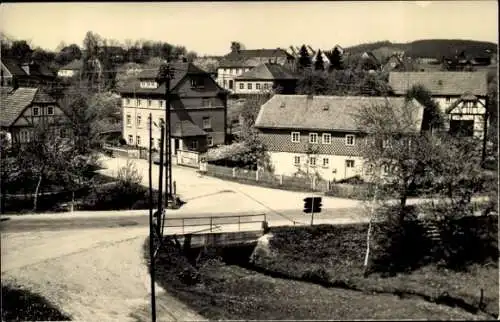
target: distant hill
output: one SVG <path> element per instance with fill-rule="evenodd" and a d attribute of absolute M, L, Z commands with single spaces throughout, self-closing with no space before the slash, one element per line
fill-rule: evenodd
<path fill-rule="evenodd" d="M 397 51 L 404 51 L 407 56 L 423 58 L 424 57 L 440 59 L 444 56 L 447 57 L 452 56 L 464 50 L 467 56 L 481 56 L 485 54 L 486 50 L 490 50 L 493 54 L 497 52 L 497 44 L 489 42 L 469 40 L 449 39 L 428 39 L 426 40 L 419 40 L 408 43 L 392 43 L 389 41 L 382 41 L 357 45 L 346 48 L 349 53 L 355 55 L 360 54 L 366 51 L 381 51 L 385 53 Z"/>

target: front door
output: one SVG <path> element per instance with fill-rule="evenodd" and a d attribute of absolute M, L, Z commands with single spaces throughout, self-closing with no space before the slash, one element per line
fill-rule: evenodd
<path fill-rule="evenodd" d="M 356 175 L 355 170 L 355 161 L 351 159 L 347 159 L 349 160 L 345 160 L 345 178 L 349 178 L 354 176 Z"/>
<path fill-rule="evenodd" d="M 179 144 L 180 146 L 179 139 L 177 138 L 175 139 L 174 140 L 174 151 L 173 151 L 176 156 L 178 149 L 179 151 Z"/>

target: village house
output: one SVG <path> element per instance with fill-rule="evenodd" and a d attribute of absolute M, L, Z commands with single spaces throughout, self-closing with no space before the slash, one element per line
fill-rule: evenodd
<path fill-rule="evenodd" d="M 227 92 L 218 86 L 208 73 L 198 68 L 193 63 L 177 62 L 171 64 L 175 74 L 171 80 L 170 109 L 172 145 L 172 154 L 177 155 L 179 151 L 205 152 L 208 147 L 225 143 L 226 135 Z M 159 126 L 165 119 L 165 83 L 158 78 L 159 67 L 144 69 L 137 77 L 127 82 L 120 91 L 123 111 L 123 136 L 129 145 L 144 148 L 149 148 L 149 142 L 148 117 L 151 112 L 154 125 L 152 131 L 154 148 L 160 150 L 160 130 Z"/>
<path fill-rule="evenodd" d="M 266 145 L 274 173 L 291 176 L 303 173 L 315 173 L 325 180 L 336 181 L 356 176 L 365 177 L 366 171 L 362 151 L 365 134 L 358 126 L 354 116 L 355 111 L 362 106 L 376 104 L 389 104 L 397 108 L 406 106 L 405 99 L 396 97 L 326 96 L 286 95 L 275 95 L 261 107 L 255 124 L 262 142 Z M 423 115 L 423 107 L 415 101 L 410 101 L 406 104 L 413 104 L 421 111 L 419 131 L 421 127 L 421 119 Z"/>
<path fill-rule="evenodd" d="M 25 143 L 30 141 L 33 137 L 35 128 L 41 126 L 49 129 L 55 132 L 57 136 L 66 137 L 70 135 L 68 124 L 69 120 L 67 116 L 59 106 L 55 99 L 39 88 L 19 88 L 15 89 L 3 87 L 1 89 L 1 105 L 0 103 L 1 115 L 0 122 L 1 130 L 6 136 L 10 138 L 12 144 Z"/>
<path fill-rule="evenodd" d="M 81 71 L 83 68 L 83 60 L 79 59 L 81 60 L 74 60 L 62 67 L 58 70 L 57 76 L 63 78 L 70 78 L 78 76 Z"/>
<path fill-rule="evenodd" d="M 252 69 L 235 78 L 235 85 L 234 94 L 257 94 L 265 92 L 269 93 L 274 91 L 279 88 L 281 94 L 294 94 L 298 78 L 292 71 L 281 65 L 276 63 L 265 63 L 255 67 Z"/>
<path fill-rule="evenodd" d="M 480 139 L 485 138 L 487 127 L 487 94 L 488 90 L 487 75 L 485 72 L 391 72 L 389 76 L 389 84 L 394 95 L 399 96 L 405 96 L 407 91 L 414 86 L 419 85 L 423 86 L 431 92 L 434 100 L 439 104 L 440 109 L 446 116 L 445 129 L 450 132 Z"/>
<path fill-rule="evenodd" d="M 276 49 L 262 49 L 233 51 L 222 58 L 217 69 L 217 84 L 232 93 L 235 91 L 235 78 L 257 66 L 266 63 L 272 62 L 277 64 L 284 65 L 291 69 L 293 69 L 295 58 L 283 49 L 278 48 Z"/>
<path fill-rule="evenodd" d="M 41 85 L 51 85 L 55 79 L 55 75 L 44 65 L 34 62 L 29 62 L 23 63 L 11 58 L 2 57 L 1 61 L 0 78 L 1 86 L 6 86 L 15 88 L 20 87 L 37 87 Z"/>

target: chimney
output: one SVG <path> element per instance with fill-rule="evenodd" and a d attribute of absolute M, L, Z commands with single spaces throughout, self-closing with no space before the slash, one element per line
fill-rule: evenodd
<path fill-rule="evenodd" d="M 29 63 L 23 63 L 21 66 L 21 67 L 25 72 L 28 75 L 30 75 L 30 67 Z"/>

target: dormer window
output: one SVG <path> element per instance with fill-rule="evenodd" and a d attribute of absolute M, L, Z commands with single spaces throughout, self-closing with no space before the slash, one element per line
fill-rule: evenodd
<path fill-rule="evenodd" d="M 194 88 L 203 88 L 204 86 L 203 79 L 198 78 L 194 77 L 196 78 L 191 78 L 191 87 Z"/>
<path fill-rule="evenodd" d="M 156 81 L 146 80 L 142 80 L 140 83 L 140 87 L 143 88 L 151 88 L 153 89 L 158 87 L 158 85 Z"/>

